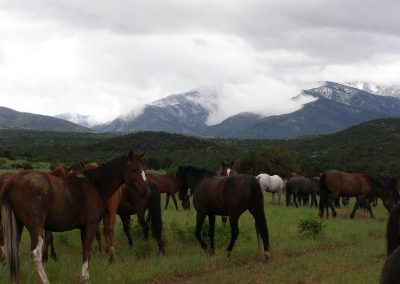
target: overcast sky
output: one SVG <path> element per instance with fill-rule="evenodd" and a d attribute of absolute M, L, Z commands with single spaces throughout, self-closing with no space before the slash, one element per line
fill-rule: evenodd
<path fill-rule="evenodd" d="M 220 96 L 220 106 L 214 122 L 239 111 L 253 111 L 269 114 L 291 111 L 294 107 L 288 100 L 304 89 L 317 86 L 321 80 L 346 81 L 360 80 L 383 84 L 400 84 L 400 23 L 398 16 L 400 1 L 343 0 L 243 1 L 225 0 L 211 1 L 189 0 L 129 1 L 92 1 L 86 0 L 28 1 L 0 0 L 0 105 L 22 111 L 52 115 L 66 112 L 88 114 L 95 122 L 105 122 L 161 97 L 202 87 L 214 88 Z"/>

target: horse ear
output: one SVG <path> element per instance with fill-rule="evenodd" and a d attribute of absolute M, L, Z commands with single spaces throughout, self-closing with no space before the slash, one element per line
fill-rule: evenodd
<path fill-rule="evenodd" d="M 134 158 L 134 154 L 133 149 L 130 149 L 128 152 L 128 158 L 129 160 L 133 160 Z"/>
<path fill-rule="evenodd" d="M 84 163 L 82 162 L 84 161 L 80 161 L 80 165 L 83 170 L 85 167 Z"/>
<path fill-rule="evenodd" d="M 144 157 L 146 153 L 146 151 L 142 151 L 142 152 L 136 155 L 136 156 L 139 160 L 143 160 Z"/>
<path fill-rule="evenodd" d="M 73 171 L 73 167 L 71 166 L 66 168 L 68 169 L 67 170 L 68 174 L 72 173 Z"/>

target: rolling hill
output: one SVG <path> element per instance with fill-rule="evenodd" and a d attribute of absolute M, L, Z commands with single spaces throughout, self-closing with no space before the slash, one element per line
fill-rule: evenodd
<path fill-rule="evenodd" d="M 71 122 L 61 119 L 48 116 L 16 111 L 9 108 L 0 107 L 0 127 L 11 129 L 20 129 L 44 131 L 71 132 L 90 132 L 91 130 Z"/>

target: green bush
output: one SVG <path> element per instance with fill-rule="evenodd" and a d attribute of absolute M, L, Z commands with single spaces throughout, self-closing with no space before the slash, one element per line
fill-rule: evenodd
<path fill-rule="evenodd" d="M 312 218 L 308 218 L 306 219 L 301 219 L 298 226 L 299 233 L 302 235 L 310 236 L 315 237 L 323 234 L 323 230 L 326 226 L 320 221 L 318 221 Z"/>
<path fill-rule="evenodd" d="M 28 162 L 24 162 L 22 165 L 23 169 L 25 170 L 29 169 L 33 169 L 33 168 L 32 164 Z"/>

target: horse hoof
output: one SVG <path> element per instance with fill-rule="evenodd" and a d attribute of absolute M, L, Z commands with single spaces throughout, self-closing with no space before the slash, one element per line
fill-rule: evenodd
<path fill-rule="evenodd" d="M 227 251 L 227 256 L 229 259 L 231 255 L 231 251 Z"/>
<path fill-rule="evenodd" d="M 215 249 L 210 249 L 209 254 L 211 256 L 215 255 Z"/>
<path fill-rule="evenodd" d="M 263 261 L 264 263 L 268 263 L 270 259 L 270 254 L 268 250 L 265 250 L 264 253 L 264 257 Z"/>

